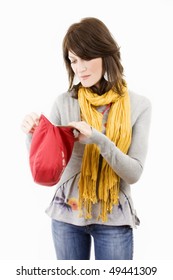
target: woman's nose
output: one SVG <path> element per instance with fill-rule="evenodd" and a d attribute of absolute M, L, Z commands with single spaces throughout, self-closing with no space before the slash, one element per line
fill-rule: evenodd
<path fill-rule="evenodd" d="M 80 63 L 78 66 L 78 72 L 83 72 L 87 70 L 87 68 L 84 63 Z"/>

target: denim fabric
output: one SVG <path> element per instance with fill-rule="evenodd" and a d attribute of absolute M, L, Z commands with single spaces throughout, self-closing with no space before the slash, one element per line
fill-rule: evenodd
<path fill-rule="evenodd" d="M 132 260 L 133 256 L 133 229 L 129 226 L 110 226 L 97 224 L 93 224 L 85 226 L 78 226 L 62 222 L 56 220 L 52 220 L 52 230 L 53 238 L 57 259 L 62 260 L 90 260 L 91 244 L 91 237 L 93 237 L 94 244 L 95 258 L 97 260 Z"/>

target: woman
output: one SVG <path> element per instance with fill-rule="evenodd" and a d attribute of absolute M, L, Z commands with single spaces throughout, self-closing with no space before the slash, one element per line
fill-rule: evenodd
<path fill-rule="evenodd" d="M 78 23 L 71 24 L 63 40 L 63 54 L 69 80 L 69 87 L 68 92 L 58 95 L 52 108 L 50 119 L 54 125 L 69 125 L 78 131 L 78 139 L 75 143 L 71 158 L 58 184 L 54 198 L 46 211 L 52 220 L 52 230 L 57 259 L 66 260 L 70 259 L 77 260 L 90 259 L 91 237 L 93 237 L 95 253 L 95 259 L 124 260 L 133 260 L 133 229 L 139 224 L 139 220 L 134 209 L 130 191 L 130 185 L 138 181 L 142 173 L 147 152 L 149 130 L 151 114 L 151 104 L 147 98 L 129 91 L 123 75 L 123 67 L 121 63 L 119 46 L 115 41 L 110 32 L 103 22 L 96 18 L 84 18 Z M 35 113 L 26 116 L 22 125 L 24 133 L 33 133 L 36 126 L 39 122 L 39 116 Z"/>

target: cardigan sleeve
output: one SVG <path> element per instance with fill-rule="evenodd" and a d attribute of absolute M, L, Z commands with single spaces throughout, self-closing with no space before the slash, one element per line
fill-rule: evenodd
<path fill-rule="evenodd" d="M 150 126 L 151 114 L 151 103 L 147 98 L 147 102 L 141 112 L 138 116 L 132 128 L 132 139 L 130 147 L 128 153 L 124 154 L 109 138 L 100 132 L 93 128 L 92 129 L 92 135 L 87 141 L 87 143 L 94 143 L 98 145 L 100 149 L 100 152 L 103 157 L 117 174 L 122 179 L 129 184 L 133 184 L 138 181 L 142 173 L 147 153 L 148 147 L 149 130 Z"/>

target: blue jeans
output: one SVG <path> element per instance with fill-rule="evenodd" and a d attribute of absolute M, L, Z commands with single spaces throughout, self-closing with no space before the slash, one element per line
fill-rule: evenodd
<path fill-rule="evenodd" d="M 57 259 L 62 260 L 90 260 L 91 242 L 91 237 L 93 237 L 94 244 L 95 258 L 97 260 L 133 260 L 133 229 L 129 226 L 111 226 L 96 224 L 85 226 L 78 226 L 62 222 L 56 220 L 52 220 L 52 230 L 53 238 Z"/>

